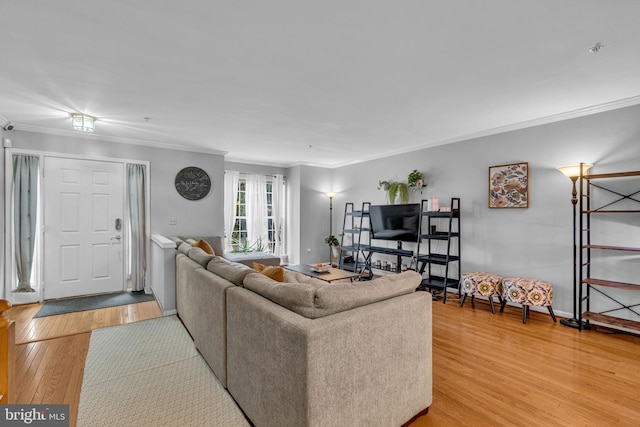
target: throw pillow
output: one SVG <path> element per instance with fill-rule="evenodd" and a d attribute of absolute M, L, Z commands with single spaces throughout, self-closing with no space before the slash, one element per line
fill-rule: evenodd
<path fill-rule="evenodd" d="M 278 282 L 285 282 L 285 270 L 283 267 L 275 266 L 266 266 L 260 263 L 254 262 L 253 264 L 253 268 L 264 275 Z"/>
<path fill-rule="evenodd" d="M 193 247 L 198 247 L 200 248 L 208 254 L 211 255 L 216 255 L 209 243 L 204 240 L 200 239 L 199 241 L 192 243 L 191 243 Z"/>

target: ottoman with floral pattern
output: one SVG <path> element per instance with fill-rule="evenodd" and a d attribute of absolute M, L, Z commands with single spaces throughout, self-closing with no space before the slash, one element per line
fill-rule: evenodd
<path fill-rule="evenodd" d="M 471 295 L 472 306 L 474 306 L 474 296 L 480 296 L 487 297 L 490 304 L 492 314 L 495 314 L 495 311 L 493 301 L 493 297 L 497 297 L 502 307 L 504 291 L 502 276 L 496 274 L 484 272 L 470 272 L 462 274 L 462 284 L 461 289 L 463 294 L 461 302 L 461 308 L 464 305 L 467 295 Z"/>
<path fill-rule="evenodd" d="M 552 284 L 542 280 L 513 277 L 503 278 L 503 282 L 505 293 L 505 298 L 500 309 L 503 311 L 505 303 L 510 302 L 522 305 L 522 318 L 525 324 L 529 306 L 546 306 L 554 322 L 556 322 L 556 318 L 551 306 L 553 301 L 553 288 Z"/>

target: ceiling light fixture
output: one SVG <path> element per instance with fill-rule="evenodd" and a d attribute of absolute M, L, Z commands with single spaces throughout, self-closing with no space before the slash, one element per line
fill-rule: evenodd
<path fill-rule="evenodd" d="M 588 52 L 594 54 L 599 52 L 603 49 L 604 45 L 602 43 L 598 42 L 590 48 L 589 48 Z"/>
<path fill-rule="evenodd" d="M 94 132 L 95 128 L 95 122 L 96 118 L 88 115 L 77 113 L 75 113 L 71 115 L 72 117 L 72 125 L 74 130 L 88 132 Z"/>

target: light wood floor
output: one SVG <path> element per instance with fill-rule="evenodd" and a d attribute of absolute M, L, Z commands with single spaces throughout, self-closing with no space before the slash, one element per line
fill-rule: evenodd
<path fill-rule="evenodd" d="M 5 316 L 16 321 L 16 362 L 15 367 L 16 397 L 15 402 L 25 404 L 70 404 L 70 425 L 75 426 L 86 357 L 88 350 L 91 330 L 159 317 L 161 313 L 155 301 L 141 303 L 33 319 L 43 304 L 33 304 L 17 306 L 5 312 Z"/>
<path fill-rule="evenodd" d="M 603 330 L 579 332 L 552 322 L 548 314 L 532 312 L 527 324 L 521 324 L 520 309 L 507 307 L 504 313 L 492 315 L 486 303 L 476 302 L 475 310 L 468 302 L 461 309 L 456 300 L 450 298 L 445 306 L 440 301 L 433 304 L 433 359 L 434 399 L 428 414 L 414 421 L 411 427 L 443 426 L 640 426 L 640 337 Z M 160 313 L 154 301 L 134 305 L 35 319 L 30 319 L 41 305 L 15 307 L 8 312 L 9 317 L 17 320 L 16 341 L 20 343 L 17 350 L 16 376 L 19 403 L 68 403 L 75 423 L 83 371 L 91 329 L 158 317 Z"/>

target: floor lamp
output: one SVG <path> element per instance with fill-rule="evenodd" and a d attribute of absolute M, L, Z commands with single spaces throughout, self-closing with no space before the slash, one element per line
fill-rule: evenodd
<path fill-rule="evenodd" d="M 577 300 L 577 288 L 582 285 L 578 283 L 577 272 L 577 234 L 578 230 L 576 230 L 577 206 L 578 201 L 576 183 L 580 176 L 587 173 L 592 166 L 591 164 L 580 163 L 579 165 L 565 166 L 556 168 L 572 181 L 572 195 L 571 202 L 573 206 L 573 318 L 566 318 L 559 320 L 562 325 L 578 329 L 580 329 L 580 323 L 577 312 L 579 303 Z M 587 324 L 583 320 L 582 325 L 582 329 L 586 328 Z"/>
<path fill-rule="evenodd" d="M 328 193 L 324 193 L 329 197 L 330 203 L 330 219 L 329 232 L 329 236 L 333 236 L 332 228 L 332 214 L 333 206 L 332 201 L 333 203 L 333 198 L 335 197 L 336 193 L 332 192 L 326 192 Z M 329 244 L 330 256 L 329 261 L 331 265 L 332 263 L 332 259 L 331 261 L 332 253 L 332 246 L 333 245 Z"/>

